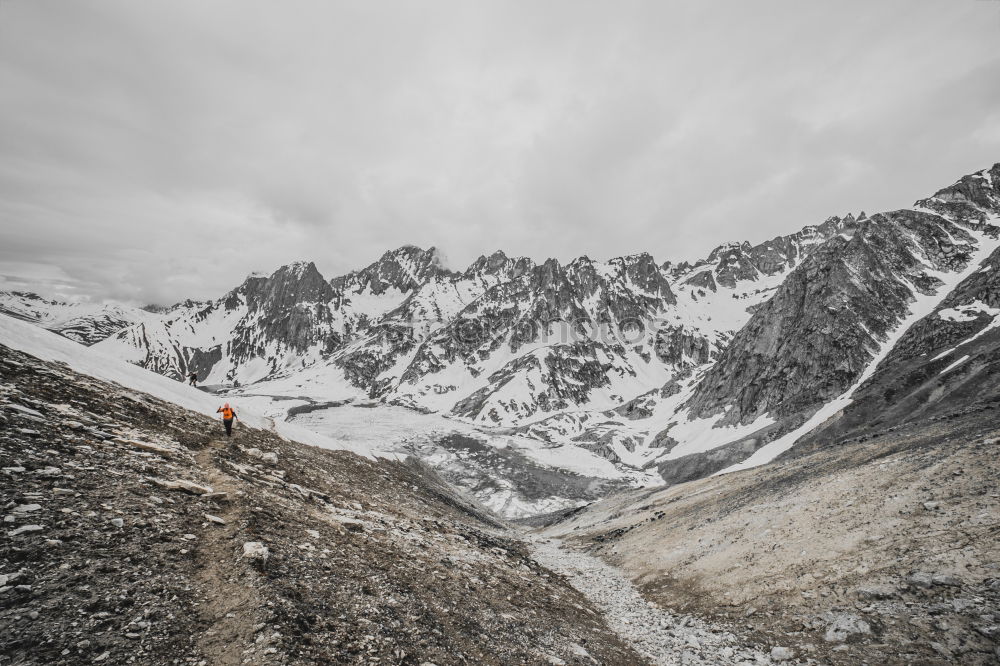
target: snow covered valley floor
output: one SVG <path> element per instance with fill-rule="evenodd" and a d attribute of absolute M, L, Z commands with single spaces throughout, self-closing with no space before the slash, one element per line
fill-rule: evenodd
<path fill-rule="evenodd" d="M 445 479 L 502 517 L 517 518 L 546 513 L 587 503 L 621 490 L 658 483 L 660 479 L 653 473 L 623 470 L 606 459 L 579 447 L 547 443 L 502 429 L 474 425 L 436 413 L 426 413 L 406 408 L 357 399 L 323 402 L 304 396 L 283 396 L 230 392 L 226 397 L 234 404 L 319 434 L 332 440 L 348 442 L 388 457 L 415 456 L 433 468 Z"/>

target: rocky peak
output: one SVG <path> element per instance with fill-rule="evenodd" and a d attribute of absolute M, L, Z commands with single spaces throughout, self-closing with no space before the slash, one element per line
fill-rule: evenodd
<path fill-rule="evenodd" d="M 224 308 L 228 310 L 234 310 L 244 303 L 249 304 L 251 298 L 255 298 L 260 294 L 268 278 L 258 273 L 252 273 L 245 279 L 243 283 L 226 294 L 221 300 Z"/>
<path fill-rule="evenodd" d="M 338 292 L 351 291 L 358 292 L 368 289 L 372 294 L 379 295 L 390 289 L 406 292 L 417 289 L 435 274 L 449 272 L 442 268 L 439 251 L 434 246 L 427 250 L 411 245 L 405 245 L 397 249 L 386 252 L 375 262 L 363 269 L 333 279 L 330 284 Z"/>
<path fill-rule="evenodd" d="M 306 303 L 329 303 L 334 297 L 333 290 L 312 262 L 296 262 L 279 268 L 268 278 L 250 277 L 243 285 L 247 306 L 252 311 L 263 311 L 268 313 L 286 312 L 291 308 Z"/>
<path fill-rule="evenodd" d="M 333 297 L 332 290 L 313 262 L 299 262 L 280 268 L 267 280 L 270 298 L 278 298 L 287 294 L 294 294 L 298 301 L 327 302 Z"/>
<path fill-rule="evenodd" d="M 695 265 L 687 261 L 683 261 L 676 263 L 666 261 L 661 265 L 661 269 L 668 275 L 672 281 L 676 280 L 680 277 L 689 273 L 695 266 Z"/>
<path fill-rule="evenodd" d="M 979 172 L 965 176 L 954 184 L 935 193 L 933 197 L 947 203 L 959 203 L 968 202 L 985 209 L 996 208 L 1000 189 L 1000 162 L 989 169 L 985 169 Z"/>
<path fill-rule="evenodd" d="M 8 293 L 14 296 L 27 300 L 35 301 L 48 302 L 38 294 L 33 292 L 22 291 L 16 290 L 12 290 L 6 293 Z"/>
<path fill-rule="evenodd" d="M 503 268 L 509 261 L 508 256 L 501 250 L 497 250 L 488 256 L 482 255 L 466 269 L 466 274 L 483 272 L 494 273 Z"/>
<path fill-rule="evenodd" d="M 551 258 L 545 261 L 542 265 L 536 267 L 534 271 L 538 287 L 543 290 L 551 290 L 559 288 L 565 280 L 566 276 L 566 272 L 558 260 Z"/>
<path fill-rule="evenodd" d="M 728 260 L 737 255 L 748 252 L 752 246 L 746 240 L 742 242 L 733 242 L 725 243 L 715 248 L 710 254 L 708 258 L 708 262 L 718 264 Z"/>
<path fill-rule="evenodd" d="M 1000 163 L 996 163 L 993 167 L 965 176 L 952 185 L 936 192 L 932 197 L 917 201 L 914 206 L 945 214 L 949 214 L 960 220 L 983 223 L 1000 212 Z"/>
<path fill-rule="evenodd" d="M 647 294 L 661 299 L 668 304 L 676 304 L 676 298 L 670 288 L 666 270 L 660 268 L 650 254 L 646 252 L 612 260 L 607 263 L 619 268 L 630 283 L 634 285 Z"/>
<path fill-rule="evenodd" d="M 811 237 L 820 240 L 825 240 L 837 234 L 844 233 L 851 236 L 856 229 L 860 221 L 866 218 L 863 212 L 856 218 L 853 214 L 849 213 L 845 217 L 833 216 L 829 218 L 820 225 L 813 228 Z"/>
<path fill-rule="evenodd" d="M 694 415 L 705 417 L 726 411 L 725 423 L 748 423 L 765 414 L 782 417 L 804 412 L 841 394 L 860 375 L 892 328 L 904 318 L 914 297 L 909 284 L 922 294 L 934 294 L 941 282 L 927 271 L 957 271 L 967 264 L 974 241 L 964 229 L 938 216 L 915 211 L 898 211 L 863 220 L 849 240 L 837 233 L 806 256 L 736 336 L 699 385 L 689 405 Z"/>
<path fill-rule="evenodd" d="M 534 267 L 534 262 L 525 257 L 510 258 L 503 251 L 498 250 L 488 256 L 482 255 L 466 269 L 463 276 L 468 278 L 483 275 L 501 275 L 506 273 L 512 278 L 518 277 Z"/>
<path fill-rule="evenodd" d="M 753 280 L 758 277 L 758 272 L 751 258 L 752 247 L 747 241 L 740 243 L 729 243 L 719 246 L 709 255 L 708 262 L 715 265 L 715 281 L 724 286 L 734 288 L 738 281 Z"/>

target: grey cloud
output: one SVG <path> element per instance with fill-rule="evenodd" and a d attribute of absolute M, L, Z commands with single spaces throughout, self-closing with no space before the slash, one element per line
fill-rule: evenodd
<path fill-rule="evenodd" d="M 1000 80 L 995 46 L 1000 28 L 997 3 L 894 0 L 883 2 L 802 3 L 791 0 L 693 2 L 425 2 L 171 2 L 14 0 L 0 5 L 0 273 L 30 265 L 58 267 L 81 295 L 161 302 L 219 295 L 251 272 L 305 257 L 330 276 L 350 270 L 403 243 L 438 246 L 456 267 L 494 249 L 541 257 L 609 256 L 647 250 L 662 259 L 697 258 L 727 239 L 762 240 L 837 213 L 903 206 L 961 174 L 1000 160 Z"/>

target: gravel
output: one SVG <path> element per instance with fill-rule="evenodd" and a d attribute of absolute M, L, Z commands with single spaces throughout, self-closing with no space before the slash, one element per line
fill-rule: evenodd
<path fill-rule="evenodd" d="M 610 627 L 639 652 L 658 665 L 719 665 L 771 663 L 768 655 L 742 643 L 736 635 L 723 627 L 710 625 L 693 616 L 673 614 L 646 601 L 622 571 L 588 554 L 566 548 L 558 540 L 529 536 L 533 557 L 542 565 L 567 577 L 571 585 L 581 592 L 601 611 Z"/>

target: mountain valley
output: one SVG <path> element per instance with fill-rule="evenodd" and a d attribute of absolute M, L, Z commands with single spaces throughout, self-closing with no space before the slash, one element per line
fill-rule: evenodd
<path fill-rule="evenodd" d="M 657 263 L 648 253 L 604 261 L 542 262 L 495 253 L 460 271 L 443 268 L 435 251 L 403 246 L 358 271 L 328 280 L 310 262 L 251 277 L 218 300 L 156 308 L 60 303 L 22 292 L 0 292 L 0 481 L 3 485 L 5 540 L 0 548 L 0 663 L 318 664 L 325 663 L 726 664 L 991 664 L 1000 659 L 1000 495 L 997 491 L 1000 393 L 1000 164 L 968 176 L 903 210 L 838 218 L 762 244 L 727 243 L 696 264 Z M 238 408 L 236 436 L 226 441 L 214 416 L 225 400 Z M 203 386 L 185 384 L 194 371 Z"/>
<path fill-rule="evenodd" d="M 310 263 L 291 264 L 268 275 L 254 275 L 217 301 L 181 303 L 168 308 L 73 306 L 22 293 L 0 293 L 0 310 L 177 380 L 194 371 L 213 390 L 278 420 L 308 421 L 311 427 L 349 439 L 366 436 L 359 410 L 399 407 L 429 415 L 432 427 L 382 410 L 378 421 L 400 425 L 384 432 L 380 451 L 417 453 L 489 507 L 513 518 L 588 502 L 618 488 L 679 482 L 772 460 L 846 408 L 862 429 L 870 418 L 871 395 L 878 378 L 907 372 L 907 386 L 921 377 L 923 394 L 952 409 L 953 392 L 932 388 L 933 369 L 960 360 L 941 351 L 936 359 L 914 353 L 941 335 L 940 320 L 956 343 L 975 336 L 980 355 L 943 381 L 987 372 L 998 305 L 988 269 L 997 263 L 1000 205 L 1000 165 L 969 175 L 905 210 L 837 218 L 761 244 L 726 243 L 698 263 L 659 263 L 646 253 L 597 262 L 584 256 L 567 264 L 492 253 L 459 272 L 442 267 L 437 251 L 405 246 L 356 271 L 328 280 Z M 893 389 L 883 407 L 905 418 L 913 400 Z M 548 477 L 553 489 L 546 496 L 529 477 Z"/>

